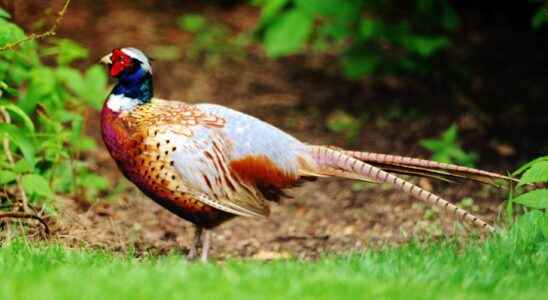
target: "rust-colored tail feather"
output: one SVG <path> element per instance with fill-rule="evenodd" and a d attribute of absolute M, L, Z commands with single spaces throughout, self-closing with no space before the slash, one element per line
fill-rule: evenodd
<path fill-rule="evenodd" d="M 449 181 L 453 179 L 467 179 L 496 186 L 501 187 L 498 181 L 502 180 L 506 182 L 518 182 L 517 179 L 499 174 L 476 169 L 467 167 L 450 164 L 415 158 L 394 155 L 374 153 L 368 152 L 350 151 L 341 150 L 341 153 L 385 170 L 401 174 L 422 176 Z"/>
<path fill-rule="evenodd" d="M 393 185 L 398 189 L 432 206 L 439 207 L 442 211 L 451 213 L 457 216 L 460 220 L 464 220 L 474 225 L 485 229 L 489 231 L 494 231 L 494 227 L 465 210 L 460 208 L 444 199 L 411 183 L 366 162 L 353 156 L 351 151 L 340 151 L 332 148 L 321 146 L 311 146 L 311 153 L 313 157 L 318 165 L 320 174 L 324 170 L 328 169 L 332 170 L 334 168 L 346 172 L 355 173 L 358 177 L 362 176 L 370 180 L 381 183 L 389 183 Z M 332 172 L 329 172 L 323 175 L 336 175 Z M 414 164 L 420 164 L 416 160 Z M 375 158 L 373 154 L 370 158 Z M 353 154 L 358 154 L 361 152 L 357 152 Z M 421 168 L 426 168 L 422 165 Z"/>

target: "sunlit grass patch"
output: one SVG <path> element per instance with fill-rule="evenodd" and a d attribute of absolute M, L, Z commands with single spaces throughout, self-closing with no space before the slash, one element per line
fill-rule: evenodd
<path fill-rule="evenodd" d="M 100 251 L 70 250 L 57 245 L 37 247 L 18 240 L 0 248 L 0 299 L 242 299 L 480 299 L 548 299 L 548 242 L 539 225 L 547 217 L 538 211 L 521 219 L 512 230 L 483 242 L 472 242 L 464 247 L 453 241 L 448 241 L 425 244 L 413 243 L 401 247 L 337 256 L 326 256 L 317 261 L 309 262 L 295 260 L 264 262 L 249 260 L 234 260 L 206 264 L 186 262 L 183 258 L 176 256 L 138 258 Z"/>

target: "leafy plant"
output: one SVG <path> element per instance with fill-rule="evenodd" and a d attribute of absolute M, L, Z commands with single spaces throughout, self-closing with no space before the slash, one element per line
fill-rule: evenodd
<path fill-rule="evenodd" d="M 438 139 L 426 139 L 419 141 L 420 145 L 432 152 L 432 159 L 436 161 L 447 163 L 456 163 L 473 167 L 479 156 L 473 152 L 465 152 L 460 146 L 458 142 L 458 128 L 456 124 L 452 124 Z"/>
<path fill-rule="evenodd" d="M 548 23 L 548 1 L 544 1 L 544 2 L 535 13 L 532 18 L 531 23 L 531 24 L 534 29 L 538 29 L 544 25 Z"/>
<path fill-rule="evenodd" d="M 235 36 L 232 35 L 228 28 L 220 23 L 210 20 L 204 16 L 197 14 L 187 14 L 178 18 L 178 25 L 181 29 L 193 34 L 193 42 L 187 53 L 188 58 L 195 60 L 200 59 L 205 59 L 207 63 L 214 64 L 219 61 L 222 57 L 236 59 L 242 58 L 246 53 L 242 50 L 248 43 L 248 39 L 246 34 L 242 34 Z"/>
<path fill-rule="evenodd" d="M 448 1 L 418 0 L 410 7 L 397 4 L 392 1 L 368 0 L 319 0 L 315 1 L 299 0 L 263 0 L 254 2 L 262 7 L 260 23 L 257 31 L 259 39 L 270 57 L 274 58 L 301 53 L 310 48 L 320 54 L 336 55 L 346 76 L 356 78 L 373 73 L 405 71 L 418 72 L 425 71 L 428 59 L 450 45 L 449 34 L 460 25 L 459 17 L 452 8 Z M 400 12 L 407 10 L 406 14 Z"/>
<path fill-rule="evenodd" d="M 521 175 L 517 188 L 521 188 L 531 184 L 537 184 L 548 183 L 548 156 L 544 156 L 536 159 L 526 164 L 513 173 L 514 176 Z M 534 190 L 525 192 L 519 191 L 516 197 L 511 199 L 511 203 L 516 203 L 532 209 L 548 209 L 548 189 L 544 188 Z"/>
<path fill-rule="evenodd" d="M 107 77 L 100 66 L 95 65 L 82 72 L 70 66 L 76 60 L 87 58 L 88 51 L 72 41 L 64 39 L 53 40 L 44 49 L 31 39 L 18 45 L 18 49 L 8 49 L 0 52 L 0 110 L 1 114 L 0 137 L 3 147 L 0 153 L 0 187 L 7 192 L 7 198 L 0 198 L 0 202 L 12 203 L 18 199 L 28 204 L 37 203 L 50 208 L 55 193 L 76 193 L 84 189 L 104 190 L 109 186 L 106 180 L 93 174 L 80 153 L 96 148 L 94 140 L 83 134 L 84 120 L 82 116 L 89 106 L 99 110 L 106 95 Z M 9 20 L 9 14 L 0 8 L 0 46 L 25 38 L 25 32 Z M 57 64 L 53 66 L 44 65 L 41 60 L 46 56 L 52 57 Z"/>
<path fill-rule="evenodd" d="M 344 75 L 350 78 L 360 78 L 369 74 L 398 73 L 410 73 L 428 76 L 433 60 L 452 44 L 452 36 L 461 25 L 460 17 L 449 0 L 416 0 L 403 3 L 392 0 L 268 0 L 250 0 L 252 4 L 261 7 L 261 17 L 254 31 L 255 40 L 261 44 L 269 57 L 275 59 L 297 54 L 322 55 L 329 59 L 335 58 Z M 216 62 L 223 56 L 238 58 L 244 55 L 242 48 L 249 43 L 249 35 L 245 33 L 233 37 L 226 27 L 199 14 L 188 14 L 179 18 L 178 25 L 184 30 L 194 34 L 194 39 L 188 54 L 190 58 L 210 57 L 209 61 Z M 544 1 L 532 18 L 532 25 L 536 30 L 548 22 L 548 2 Z"/>
<path fill-rule="evenodd" d="M 327 119 L 326 124 L 328 129 L 336 133 L 341 134 L 345 137 L 347 141 L 351 143 L 355 142 L 360 132 L 360 130 L 363 124 L 360 120 L 342 111 L 337 110 L 330 114 Z"/>

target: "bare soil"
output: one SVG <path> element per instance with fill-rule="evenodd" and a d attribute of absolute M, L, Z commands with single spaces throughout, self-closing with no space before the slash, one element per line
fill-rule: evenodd
<path fill-rule="evenodd" d="M 252 114 L 289 132 L 304 141 L 319 144 L 331 144 L 369 151 L 428 157 L 428 153 L 418 146 L 417 140 L 438 135 L 454 121 L 463 128 L 462 137 L 464 147 L 479 152 L 482 158 L 479 167 L 504 173 L 517 167 L 516 144 L 500 141 L 490 142 L 491 131 L 480 115 L 467 110 L 457 111 L 438 105 L 428 106 L 416 117 L 406 117 L 415 107 L 416 94 L 406 94 L 405 89 L 416 84 L 407 78 L 391 77 L 382 78 L 380 86 L 367 80 L 353 82 L 342 79 L 325 66 L 333 63 L 327 58 L 319 61 L 293 57 L 275 62 L 267 60 L 258 49 L 251 49 L 244 60 L 224 60 L 213 66 L 183 58 L 173 61 L 158 60 L 154 62 L 155 92 L 158 97 L 193 102 L 215 102 Z M 324 179 L 294 189 L 292 198 L 272 205 L 272 215 L 267 219 L 236 218 L 214 230 L 211 255 L 215 258 L 238 257 L 252 257 L 263 259 L 286 257 L 315 258 L 324 253 L 341 253 L 403 242 L 413 238 L 436 238 L 453 234 L 465 236 L 475 230 L 457 224 L 453 218 L 436 212 L 387 186 L 358 186 L 348 180 Z M 138 254 L 186 253 L 193 236 L 191 225 L 166 211 L 147 199 L 121 176 L 102 145 L 98 151 L 86 154 L 96 167 L 96 171 L 108 177 L 116 185 L 126 186 L 120 193 L 103 196 L 92 203 L 84 202 L 77 197 L 60 199 L 60 216 L 52 222 L 55 240 L 72 247 L 88 247 L 126 251 L 133 248 Z M 202 12 L 225 23 L 236 32 L 250 28 L 259 16 L 257 9 L 241 5 L 225 7 L 205 6 L 194 1 L 73 1 L 57 35 L 73 39 L 91 50 L 90 65 L 114 47 L 135 46 L 147 52 L 160 45 L 176 45 L 183 53 L 192 43 L 191 36 L 177 29 L 176 18 L 184 13 Z M 474 212 L 493 223 L 500 210 L 506 192 L 470 183 L 445 184 L 423 179 L 414 182 L 456 202 L 466 197 L 474 198 Z M 367 119 L 356 142 L 351 144 L 344 138 L 327 130 L 325 126 L 327 114 L 335 108 L 346 109 L 358 116 L 367 111 Z M 18 3 L 15 15 L 17 21 L 29 26 L 51 3 L 22 4 Z M 87 121 L 88 134 L 100 140 L 98 114 L 90 111 Z M 388 113 L 401 107 L 404 116 L 386 117 Z"/>

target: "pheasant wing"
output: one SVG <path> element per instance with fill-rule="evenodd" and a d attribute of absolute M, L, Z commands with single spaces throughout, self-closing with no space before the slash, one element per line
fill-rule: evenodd
<path fill-rule="evenodd" d="M 225 142 L 215 129 L 200 125 L 191 127 L 191 136 L 186 130 L 183 135 L 175 129 L 169 127 L 159 131 L 156 144 L 169 141 L 168 151 L 171 151 L 171 164 L 177 172 L 184 193 L 191 195 L 195 199 L 218 209 L 234 214 L 244 216 L 268 216 L 269 208 L 261 194 L 252 186 L 240 181 L 230 170 L 227 152 L 228 148 Z"/>

